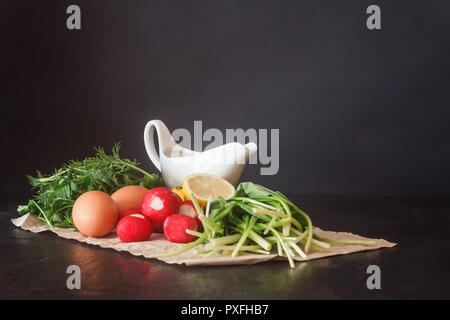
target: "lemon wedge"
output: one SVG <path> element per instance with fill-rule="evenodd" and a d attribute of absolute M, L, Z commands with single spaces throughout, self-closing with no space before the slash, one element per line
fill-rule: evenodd
<path fill-rule="evenodd" d="M 230 199 L 235 194 L 235 189 L 233 185 L 226 180 L 220 177 L 211 174 L 203 173 L 196 173 L 188 176 L 184 179 L 182 188 L 183 192 L 184 200 L 192 200 L 190 194 L 192 193 L 198 202 L 200 206 L 205 207 L 207 203 L 209 198 L 211 198 L 211 201 L 218 199 L 219 195 L 225 199 Z"/>
<path fill-rule="evenodd" d="M 176 188 L 172 188 L 171 191 L 175 193 L 179 196 L 182 201 L 186 200 L 184 198 L 183 191 L 181 187 L 174 187 Z"/>

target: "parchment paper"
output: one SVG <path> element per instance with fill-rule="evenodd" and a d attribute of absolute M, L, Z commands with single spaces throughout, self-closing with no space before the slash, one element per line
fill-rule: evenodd
<path fill-rule="evenodd" d="M 46 223 L 38 219 L 35 215 L 28 214 L 19 218 L 11 220 L 13 224 L 23 229 L 36 233 L 42 232 L 48 230 L 55 233 L 62 238 L 71 239 L 106 248 L 110 248 L 119 251 L 126 251 L 136 256 L 143 256 L 147 258 L 159 253 L 169 252 L 179 248 L 183 245 L 170 242 L 161 234 L 153 233 L 149 241 L 130 243 L 124 243 L 113 233 L 105 237 L 100 238 L 88 237 L 69 228 L 56 228 L 50 229 Z M 201 248 L 202 245 L 178 255 L 158 259 L 170 264 L 186 264 L 187 266 L 202 265 L 244 265 L 254 264 L 274 259 L 286 259 L 286 257 L 282 257 L 277 254 L 245 254 L 232 258 L 218 254 L 205 258 L 205 255 L 196 253 L 197 250 Z M 295 260 L 304 261 L 345 254 L 391 247 L 397 245 L 382 239 L 372 239 L 345 232 L 339 232 L 325 231 L 315 227 L 314 232 L 318 235 L 331 239 L 362 240 L 376 240 L 376 245 L 369 246 L 355 245 L 336 245 L 332 244 L 330 249 L 327 249 L 321 252 L 313 249 L 309 252 L 306 259 L 299 257 L 295 257 Z"/>

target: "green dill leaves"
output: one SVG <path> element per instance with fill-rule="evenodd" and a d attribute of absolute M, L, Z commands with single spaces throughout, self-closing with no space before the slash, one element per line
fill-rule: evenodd
<path fill-rule="evenodd" d="M 82 160 L 72 160 L 65 164 L 51 175 L 45 175 L 38 171 L 35 176 L 27 176 L 29 182 L 35 193 L 34 197 L 25 205 L 19 205 L 17 210 L 20 215 L 31 213 L 36 214 L 40 220 L 44 221 L 51 227 L 74 227 L 71 214 L 72 208 L 75 201 L 82 193 L 93 190 L 98 190 L 110 194 L 127 185 L 140 185 L 149 189 L 163 185 L 160 177 L 156 174 L 151 174 L 140 168 L 137 160 L 121 159 L 119 155 L 120 143 L 115 143 L 109 156 L 101 147 L 95 147 L 96 155 Z"/>

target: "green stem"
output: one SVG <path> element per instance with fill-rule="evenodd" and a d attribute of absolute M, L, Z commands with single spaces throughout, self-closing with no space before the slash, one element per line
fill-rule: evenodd
<path fill-rule="evenodd" d="M 194 236 L 198 237 L 202 237 L 203 235 L 204 234 L 193 230 L 187 229 L 186 228 L 186 233 L 187 233 Z"/>
<path fill-rule="evenodd" d="M 119 160 L 119 162 L 131 168 L 136 170 L 137 171 L 138 171 L 147 176 L 151 177 L 151 174 L 144 170 L 136 166 L 126 162 L 122 160 Z"/>
<path fill-rule="evenodd" d="M 51 223 L 48 219 L 45 213 L 40 207 L 34 200 L 31 200 L 31 201 L 38 209 L 43 215 L 45 219 L 45 220 L 51 229 L 53 228 L 52 224 Z"/>
<path fill-rule="evenodd" d="M 238 243 L 234 249 L 232 253 L 232 257 L 235 257 L 246 239 L 247 239 L 249 233 L 256 221 L 256 218 L 252 216 L 248 224 L 245 228 L 245 230 L 240 239 Z"/>
<path fill-rule="evenodd" d="M 276 220 L 276 217 L 272 217 L 271 221 L 269 222 L 268 227 L 272 227 Z M 264 230 L 263 234 L 265 235 L 268 234 L 269 230 L 269 228 L 265 229 L 267 230 Z"/>
<path fill-rule="evenodd" d="M 221 250 L 215 250 L 217 249 L 213 250 L 206 254 L 201 258 L 206 259 L 207 259 L 213 255 L 219 252 Z"/>
<path fill-rule="evenodd" d="M 201 237 L 200 237 L 196 240 L 187 244 L 184 245 L 179 249 L 171 252 L 153 255 L 150 256 L 150 258 L 158 258 L 171 256 L 180 254 L 189 250 L 192 248 L 196 247 L 198 245 L 202 244 L 205 239 L 205 237 L 203 236 Z"/>
<path fill-rule="evenodd" d="M 314 238 L 319 241 L 324 242 L 339 244 L 358 245 L 368 245 L 366 246 L 372 245 L 376 245 L 376 241 L 374 240 L 334 240 L 318 236 L 319 235 L 314 234 Z"/>
<path fill-rule="evenodd" d="M 214 221 L 213 221 L 204 215 L 203 209 L 201 208 L 192 192 L 190 192 L 190 197 L 198 214 L 198 217 L 202 223 L 205 230 L 211 231 L 213 233 L 214 233 L 218 230 L 217 226 Z M 208 233 L 208 237 L 209 239 L 209 235 Z"/>
<path fill-rule="evenodd" d="M 45 178 L 38 178 L 38 181 L 41 183 L 50 182 L 48 181 L 53 181 L 56 177 L 65 173 L 69 170 L 67 169 L 65 170 L 64 170 L 53 175 Z"/>
<path fill-rule="evenodd" d="M 251 210 L 255 213 L 260 214 L 264 214 L 273 217 L 282 217 L 285 216 L 281 213 L 277 211 L 270 210 L 258 208 L 254 208 Z"/>
<path fill-rule="evenodd" d="M 270 228 L 270 230 L 278 240 L 286 254 L 287 257 L 291 268 L 294 268 L 295 266 L 295 264 L 292 258 L 286 245 L 281 237 L 278 233 L 274 228 Z"/>
<path fill-rule="evenodd" d="M 278 210 L 277 208 L 255 200 L 250 198 L 242 197 L 234 197 L 229 200 L 235 200 L 239 201 L 248 202 L 254 204 L 256 204 L 262 207 L 272 210 L 276 211 Z"/>
<path fill-rule="evenodd" d="M 270 251 L 272 246 L 271 244 L 252 230 L 250 230 L 248 237 L 256 243 L 265 250 L 268 251 Z"/>
<path fill-rule="evenodd" d="M 208 247 L 208 248 L 204 250 L 221 250 L 219 251 L 226 250 L 237 250 L 235 249 L 239 246 L 237 245 L 224 245 L 220 246 Z M 260 246 L 258 245 L 241 245 L 238 250 L 239 251 L 260 250 Z"/>
<path fill-rule="evenodd" d="M 234 235 L 230 235 L 212 239 L 207 245 L 207 246 L 211 245 L 212 246 L 225 245 L 239 241 L 241 234 L 232 234 Z"/>
<path fill-rule="evenodd" d="M 235 204 L 233 204 L 228 207 L 227 207 L 219 213 L 212 217 L 211 217 L 213 221 L 217 221 L 221 220 L 227 215 L 228 215 L 235 206 Z"/>
<path fill-rule="evenodd" d="M 306 255 L 297 244 L 293 241 L 287 241 L 287 242 L 300 256 L 304 259 L 306 259 L 307 256 Z"/>

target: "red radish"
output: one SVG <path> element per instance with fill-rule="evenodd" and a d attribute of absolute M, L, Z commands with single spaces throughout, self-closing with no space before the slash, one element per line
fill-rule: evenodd
<path fill-rule="evenodd" d="M 178 210 L 178 214 L 189 216 L 193 218 L 197 218 L 198 216 L 198 214 L 192 201 L 191 200 L 187 200 L 182 202 Z"/>
<path fill-rule="evenodd" d="M 145 195 L 142 200 L 141 211 L 143 215 L 149 218 L 152 224 L 153 228 L 155 232 L 163 232 L 163 224 L 166 218 L 171 215 L 176 213 L 181 203 L 179 196 L 167 188 L 161 187 L 150 189 Z"/>
<path fill-rule="evenodd" d="M 187 200 L 182 202 L 178 210 L 178 214 L 184 215 L 187 216 L 194 218 L 197 222 L 199 226 L 200 229 L 202 229 L 202 224 L 198 216 L 198 214 L 192 201 L 191 200 Z"/>
<path fill-rule="evenodd" d="M 116 227 L 116 232 L 119 238 L 124 242 L 134 242 L 145 241 L 149 239 L 152 233 L 152 225 L 149 219 L 139 214 L 135 214 L 126 216 L 120 219 Z"/>
<path fill-rule="evenodd" d="M 198 231 L 198 224 L 195 218 L 179 214 L 173 214 L 166 218 L 164 222 L 164 234 L 169 241 L 179 243 L 187 243 L 193 241 L 196 237 L 185 232 L 187 229 L 195 231 Z"/>
<path fill-rule="evenodd" d="M 128 209 L 120 213 L 119 218 L 120 219 L 126 216 L 136 214 L 141 214 L 141 209 L 135 208 L 130 208 L 132 209 Z"/>

